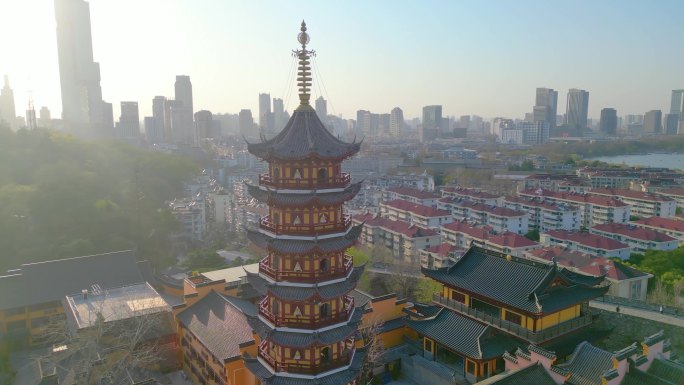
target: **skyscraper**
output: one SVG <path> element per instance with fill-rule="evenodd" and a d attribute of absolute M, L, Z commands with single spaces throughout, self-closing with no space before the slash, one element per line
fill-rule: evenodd
<path fill-rule="evenodd" d="M 432 105 L 430 106 L 424 106 L 422 116 L 422 124 L 424 128 L 431 129 L 438 129 L 442 122 L 442 105 Z"/>
<path fill-rule="evenodd" d="M 570 89 L 567 98 L 566 122 L 569 126 L 577 128 L 581 130 L 586 129 L 588 118 L 588 110 L 589 94 L 587 91 L 578 89 Z"/>
<path fill-rule="evenodd" d="M 283 100 L 280 98 L 273 98 L 273 113 L 274 127 L 277 129 L 282 129 L 287 122 L 287 119 L 285 114 Z"/>
<path fill-rule="evenodd" d="M 50 110 L 46 106 L 42 106 L 39 113 L 38 125 L 41 127 L 47 128 L 51 128 L 52 125 L 51 116 Z"/>
<path fill-rule="evenodd" d="M 55 10 L 57 26 L 57 43 L 59 64 L 62 104 L 62 117 L 66 128 L 86 136 L 107 136 L 113 124 L 110 111 L 111 105 L 107 105 L 102 99 L 102 91 L 100 85 L 100 71 L 99 64 L 93 61 L 93 54 L 89 7 L 88 3 L 82 0 L 55 0 Z"/>
<path fill-rule="evenodd" d="M 391 110 L 390 117 L 390 136 L 397 138 L 401 137 L 403 132 L 404 126 L 404 120 L 402 108 L 396 107 Z"/>
<path fill-rule="evenodd" d="M 549 122 L 550 128 L 554 128 L 556 124 L 557 104 L 558 92 L 549 88 L 536 88 L 536 94 L 535 105 L 533 108 L 533 119 L 535 122 L 542 121 Z"/>
<path fill-rule="evenodd" d="M 680 120 L 684 120 L 684 89 L 680 89 L 678 90 L 673 90 L 671 100 L 671 107 L 670 114 L 677 114 L 680 118 Z"/>
<path fill-rule="evenodd" d="M 121 115 L 116 127 L 116 137 L 130 141 L 135 141 L 138 137 L 140 132 L 139 115 L 138 103 L 131 101 L 121 101 Z"/>
<path fill-rule="evenodd" d="M 269 123 L 269 119 L 271 119 L 271 101 L 270 94 L 264 93 L 259 93 L 259 117 L 258 122 L 261 129 L 268 132 L 272 131 L 273 127 Z"/>
<path fill-rule="evenodd" d="M 152 120 L 148 126 L 147 121 L 145 127 L 145 132 L 149 143 L 160 143 L 165 141 L 167 131 L 166 122 L 166 108 L 167 98 L 163 96 L 155 96 L 152 101 Z M 170 131 L 170 126 L 168 128 Z M 169 123 L 170 125 L 170 118 Z"/>
<path fill-rule="evenodd" d="M 643 130 L 644 134 L 662 134 L 662 110 L 652 110 L 647 112 L 644 116 Z"/>
<path fill-rule="evenodd" d="M 13 90 L 10 88 L 8 76 L 6 74 L 4 77 L 4 85 L 0 93 L 0 124 L 3 124 L 7 126 L 11 129 L 15 129 L 19 127 L 16 126 L 16 114 Z"/>
<path fill-rule="evenodd" d="M 195 145 L 199 145 L 202 140 L 206 138 L 214 137 L 214 127 L 212 113 L 207 110 L 200 110 L 194 114 L 195 120 Z"/>
<path fill-rule="evenodd" d="M 239 118 L 238 116 L 239 124 L 239 131 L 241 135 L 247 138 L 252 137 L 257 137 L 258 133 L 254 131 L 254 121 L 252 115 L 251 110 L 247 109 L 242 109 L 239 113 Z"/>
<path fill-rule="evenodd" d="M 36 129 L 38 127 L 37 122 L 36 112 L 32 100 L 29 100 L 28 108 L 26 111 L 26 125 L 27 129 L 32 130 Z"/>
<path fill-rule="evenodd" d="M 665 133 L 669 135 L 674 135 L 678 134 L 679 119 L 679 115 L 675 113 L 669 113 L 671 114 L 666 114 L 664 118 L 664 125 Z"/>
<path fill-rule="evenodd" d="M 192 86 L 189 75 L 177 75 L 174 86 L 175 90 L 175 103 L 172 104 L 172 125 L 175 123 L 173 130 L 176 137 L 176 143 L 190 144 L 194 143 L 195 134 L 193 119 L 193 105 Z"/>
<path fill-rule="evenodd" d="M 357 134 L 366 135 L 371 135 L 371 115 L 370 111 L 364 110 L 358 110 L 357 113 L 357 127 L 356 125 Z"/>
<path fill-rule="evenodd" d="M 327 109 L 327 101 L 321 96 L 315 100 L 315 110 L 319 118 L 325 124 L 323 125 L 327 124 L 328 119 L 327 118 L 328 114 Z"/>
<path fill-rule="evenodd" d="M 608 135 L 615 135 L 617 130 L 618 121 L 616 109 L 612 108 L 605 108 L 601 110 L 600 123 L 600 131 Z"/>

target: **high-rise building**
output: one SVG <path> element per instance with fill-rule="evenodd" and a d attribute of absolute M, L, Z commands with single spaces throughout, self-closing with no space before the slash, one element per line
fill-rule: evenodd
<path fill-rule="evenodd" d="M 169 124 L 168 130 L 166 124 L 167 121 L 166 116 L 167 98 L 163 96 L 155 96 L 152 101 L 152 119 L 148 125 L 147 118 L 145 118 L 145 133 L 149 143 L 161 143 L 166 141 L 166 134 L 170 129 L 170 116 L 168 120 Z"/>
<path fill-rule="evenodd" d="M 644 134 L 662 134 L 662 110 L 652 110 L 647 112 L 646 112 L 644 116 L 643 129 Z"/>
<path fill-rule="evenodd" d="M 432 105 L 430 106 L 424 106 L 422 116 L 422 124 L 424 129 L 439 129 L 442 122 L 442 105 Z"/>
<path fill-rule="evenodd" d="M 566 123 L 570 126 L 583 130 L 587 128 L 588 116 L 589 93 L 587 91 L 578 89 L 570 89 L 567 96 Z"/>
<path fill-rule="evenodd" d="M 299 59 L 300 103 L 283 132 L 273 139 L 248 145 L 249 152 L 268 163 L 269 173 L 259 178 L 261 186 L 248 186 L 248 190 L 254 198 L 269 206 L 269 214 L 261 219 L 258 230 L 248 232 L 248 238 L 256 245 L 264 248 L 264 256 L 260 263 L 258 273 L 247 272 L 247 281 L 261 296 L 258 314 L 249 318 L 250 326 L 262 337 L 255 357 L 243 357 L 244 365 L 263 384 L 357 384 L 366 355 L 366 348 L 360 347 L 358 333 L 364 306 L 356 303 L 352 293 L 365 267 L 353 265 L 346 251 L 361 234 L 361 226 L 353 226 L 349 215 L 345 214 L 344 202 L 359 193 L 360 184 L 350 182 L 350 175 L 342 173 L 342 162 L 359 151 L 360 143 L 344 143 L 328 132 L 309 103 L 311 78 L 308 65 L 310 54 L 305 45 L 309 40 L 303 23 L 299 38 L 302 48 L 295 52 Z"/>
<path fill-rule="evenodd" d="M 239 113 L 238 121 L 239 131 L 241 135 L 247 138 L 252 137 L 258 137 L 258 132 L 255 132 L 254 127 L 254 121 L 252 115 L 251 110 L 247 109 L 242 109 Z"/>
<path fill-rule="evenodd" d="M 371 136 L 371 115 L 370 111 L 364 110 L 357 110 L 357 125 L 356 129 L 358 134 Z"/>
<path fill-rule="evenodd" d="M 52 123 L 50 110 L 46 106 L 42 106 L 39 112 L 38 126 L 46 128 L 50 128 L 52 127 Z"/>
<path fill-rule="evenodd" d="M 189 144 L 194 143 L 195 133 L 193 119 L 193 101 L 192 86 L 189 75 L 177 75 L 174 86 L 175 92 L 175 103 L 171 103 L 172 111 L 172 124 L 176 143 Z"/>
<path fill-rule="evenodd" d="M 397 138 L 401 137 L 404 129 L 404 120 L 402 108 L 396 107 L 391 110 L 390 117 L 390 136 Z"/>
<path fill-rule="evenodd" d="M 271 101 L 270 94 L 264 93 L 259 93 L 259 117 L 258 122 L 261 129 L 267 132 L 274 130 L 271 124 L 269 124 L 269 120 L 272 120 Z"/>
<path fill-rule="evenodd" d="M 137 102 L 127 101 L 121 101 L 121 114 L 118 122 L 116 126 L 116 138 L 132 141 L 137 139 L 140 133 L 139 113 L 138 104 Z"/>
<path fill-rule="evenodd" d="M 677 114 L 680 118 L 680 120 L 684 120 L 684 89 L 677 90 L 672 91 L 670 114 Z"/>
<path fill-rule="evenodd" d="M 281 98 L 273 98 L 273 114 L 274 126 L 276 130 L 282 129 L 284 127 L 288 120 L 285 113 L 283 101 Z"/>
<path fill-rule="evenodd" d="M 200 110 L 194 114 L 195 126 L 195 137 L 194 144 L 198 146 L 203 139 L 215 137 L 215 132 L 213 119 L 211 111 L 205 110 Z"/>
<path fill-rule="evenodd" d="M 600 131 L 608 135 L 615 135 L 617 131 L 618 121 L 616 109 L 612 108 L 605 108 L 601 110 L 600 123 Z"/>
<path fill-rule="evenodd" d="M 511 129 L 515 128 L 515 123 L 512 119 L 508 119 L 500 117 L 493 119 L 491 127 L 491 133 L 497 137 L 500 142 L 502 139 L 504 129 Z"/>
<path fill-rule="evenodd" d="M 82 0 L 54 0 L 57 26 L 57 42 L 62 102 L 62 117 L 66 128 L 82 135 L 89 136 L 107 136 L 113 125 L 113 119 L 111 112 L 111 105 L 106 104 L 102 99 L 102 92 L 100 84 L 100 72 L 99 63 L 93 61 L 93 55 L 89 4 Z"/>
<path fill-rule="evenodd" d="M 16 114 L 13 90 L 10 88 L 8 76 L 6 74 L 4 77 L 4 85 L 0 92 L 0 125 L 2 124 L 6 125 L 11 129 L 17 129 L 16 122 Z"/>
<path fill-rule="evenodd" d="M 36 112 L 32 100 L 29 100 L 28 107 L 26 111 L 26 128 L 30 130 L 34 130 L 38 128 Z"/>
<path fill-rule="evenodd" d="M 674 135 L 678 134 L 679 119 L 679 115 L 675 113 L 670 113 L 665 115 L 664 120 L 664 126 L 665 134 L 670 135 Z"/>
<path fill-rule="evenodd" d="M 556 126 L 557 103 L 558 97 L 558 92 L 549 88 L 536 88 L 536 94 L 535 105 L 533 108 L 533 121 L 547 121 L 552 129 Z"/>
<path fill-rule="evenodd" d="M 315 110 L 318 116 L 325 125 L 328 120 L 327 103 L 327 101 L 321 96 L 315 100 Z"/>

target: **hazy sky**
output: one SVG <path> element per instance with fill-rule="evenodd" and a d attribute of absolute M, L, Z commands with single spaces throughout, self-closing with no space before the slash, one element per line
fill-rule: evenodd
<path fill-rule="evenodd" d="M 176 73 L 192 76 L 195 109 L 237 113 L 242 108 L 257 110 L 259 91 L 285 99 L 290 89 L 289 110 L 296 106 L 295 83 L 287 84 L 292 68 L 291 50 L 297 48 L 296 37 L 301 19 L 306 19 L 311 37 L 311 47 L 318 52 L 314 84 L 323 79 L 329 112 L 353 119 L 358 108 L 384 113 L 399 105 L 407 118 L 419 116 L 422 105 L 443 104 L 445 114 L 520 117 L 531 110 L 536 87 L 545 86 L 559 90 L 559 114 L 564 112 L 568 88 L 583 88 L 590 92 L 590 117 L 598 117 L 601 107 L 616 107 L 619 115 L 658 109 L 668 112 L 671 89 L 684 88 L 684 0 L 655 1 L 599 0 L 399 1 L 277 1 L 175 0 L 90 0 L 95 61 L 100 62 L 104 100 L 114 103 L 115 120 L 119 113 L 119 101 L 139 101 L 141 117 L 151 113 L 151 99 L 156 95 L 172 96 Z M 19 115 L 25 110 L 30 89 L 37 107 L 47 105 L 55 118 L 61 114 L 53 0 L 0 0 L 0 73 L 9 74 Z"/>

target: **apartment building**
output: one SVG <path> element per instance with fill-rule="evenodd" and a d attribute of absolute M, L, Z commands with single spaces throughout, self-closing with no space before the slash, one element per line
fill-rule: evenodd
<path fill-rule="evenodd" d="M 435 208 L 440 195 L 431 191 L 421 190 L 409 187 L 402 186 L 386 189 L 388 190 L 383 191 L 383 201 L 390 201 L 399 199 L 411 202 L 412 203 Z"/>
<path fill-rule="evenodd" d="M 487 226 L 476 226 L 470 225 L 464 222 L 454 222 L 441 227 L 442 241 L 453 245 L 460 248 L 468 248 L 472 245 L 499 252 L 515 256 L 521 256 L 525 252 L 540 247 L 538 243 L 528 239 L 521 235 L 511 232 L 495 233 L 491 227 Z"/>
<path fill-rule="evenodd" d="M 671 197 L 653 193 L 623 189 L 591 189 L 590 194 L 601 196 L 616 198 L 629 205 L 630 209 L 631 215 L 639 217 L 662 217 L 669 218 L 676 214 L 677 201 Z"/>
<path fill-rule="evenodd" d="M 678 208 L 684 209 L 684 188 L 669 188 L 667 189 L 663 189 L 654 193 L 674 199 Z"/>
<path fill-rule="evenodd" d="M 382 217 L 397 221 L 401 221 L 419 226 L 424 228 L 437 229 L 442 225 L 454 221 L 449 211 L 439 209 L 399 199 L 380 203 L 380 213 Z"/>
<path fill-rule="evenodd" d="M 576 206 L 562 203 L 558 204 L 545 201 L 539 198 L 530 198 L 509 196 L 505 198 L 504 205 L 507 208 L 528 213 L 528 222 L 530 228 L 535 228 L 542 232 L 552 230 L 579 230 L 580 226 L 580 209 Z"/>
<path fill-rule="evenodd" d="M 650 217 L 631 222 L 633 224 L 638 227 L 652 229 L 670 236 L 684 242 L 684 221 L 672 218 Z"/>
<path fill-rule="evenodd" d="M 611 238 L 586 232 L 582 232 L 561 230 L 553 230 L 540 234 L 540 243 L 546 246 L 562 246 L 585 253 L 597 256 L 608 257 L 616 257 L 624 260 L 629 258 L 631 253 L 631 246 Z"/>
<path fill-rule="evenodd" d="M 630 246 L 633 252 L 637 252 L 642 253 L 650 249 L 657 250 L 672 250 L 678 248 L 681 241 L 664 233 L 648 228 L 640 228 L 633 224 L 627 224 L 608 223 L 595 226 L 589 229 L 590 233 L 599 235 L 614 239 Z"/>
<path fill-rule="evenodd" d="M 442 197 L 449 197 L 471 201 L 492 206 L 500 206 L 503 202 L 503 195 L 492 194 L 488 192 L 477 189 L 461 187 L 455 186 L 457 187 L 446 187 L 442 189 Z"/>
<path fill-rule="evenodd" d="M 357 225 L 364 223 L 363 229 L 359 239 L 360 243 L 367 246 L 382 245 L 389 249 L 394 257 L 410 263 L 414 263 L 418 264 L 420 259 L 420 250 L 426 249 L 432 246 L 440 244 L 440 236 L 438 231 L 401 221 L 378 217 L 371 214 L 367 214 L 353 217 L 353 223 Z"/>
<path fill-rule="evenodd" d="M 438 202 L 438 208 L 451 212 L 455 219 L 473 221 L 481 225 L 485 225 L 491 227 L 494 232 L 499 233 L 510 231 L 519 234 L 526 234 L 529 230 L 529 224 L 528 219 L 529 215 L 525 212 L 515 210 L 505 207 L 488 205 L 459 198 L 451 197 L 443 197 Z"/>
<path fill-rule="evenodd" d="M 467 250 L 448 243 L 442 243 L 420 251 L 421 263 L 421 268 L 436 269 L 452 266 Z"/>

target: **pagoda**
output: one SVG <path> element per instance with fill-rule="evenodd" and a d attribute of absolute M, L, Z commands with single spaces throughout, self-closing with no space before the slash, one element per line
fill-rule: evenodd
<path fill-rule="evenodd" d="M 244 357 L 246 367 L 265 385 L 357 384 L 366 351 L 357 340 L 363 309 L 356 306 L 350 293 L 356 286 L 364 267 L 353 267 L 352 258 L 344 252 L 354 244 L 360 234 L 361 226 L 353 226 L 350 215 L 344 213 L 344 204 L 359 192 L 362 183 L 351 183 L 351 175 L 341 172 L 341 162 L 359 152 L 360 142 L 346 143 L 333 136 L 324 126 L 310 104 L 311 69 L 310 60 L 315 52 L 306 48 L 309 41 L 306 25 L 303 21 L 298 38 L 301 48 L 292 52 L 298 59 L 298 80 L 300 104 L 283 130 L 272 139 L 248 144 L 248 152 L 268 162 L 268 173 L 259 176 L 259 185 L 247 185 L 248 190 L 254 198 L 269 205 L 269 214 L 259 220 L 258 228 L 248 231 L 249 240 L 267 251 L 267 255 L 260 261 L 258 273 L 247 273 L 248 282 L 262 295 L 256 314 L 249 315 L 249 323 L 261 339 L 256 357 Z"/>

